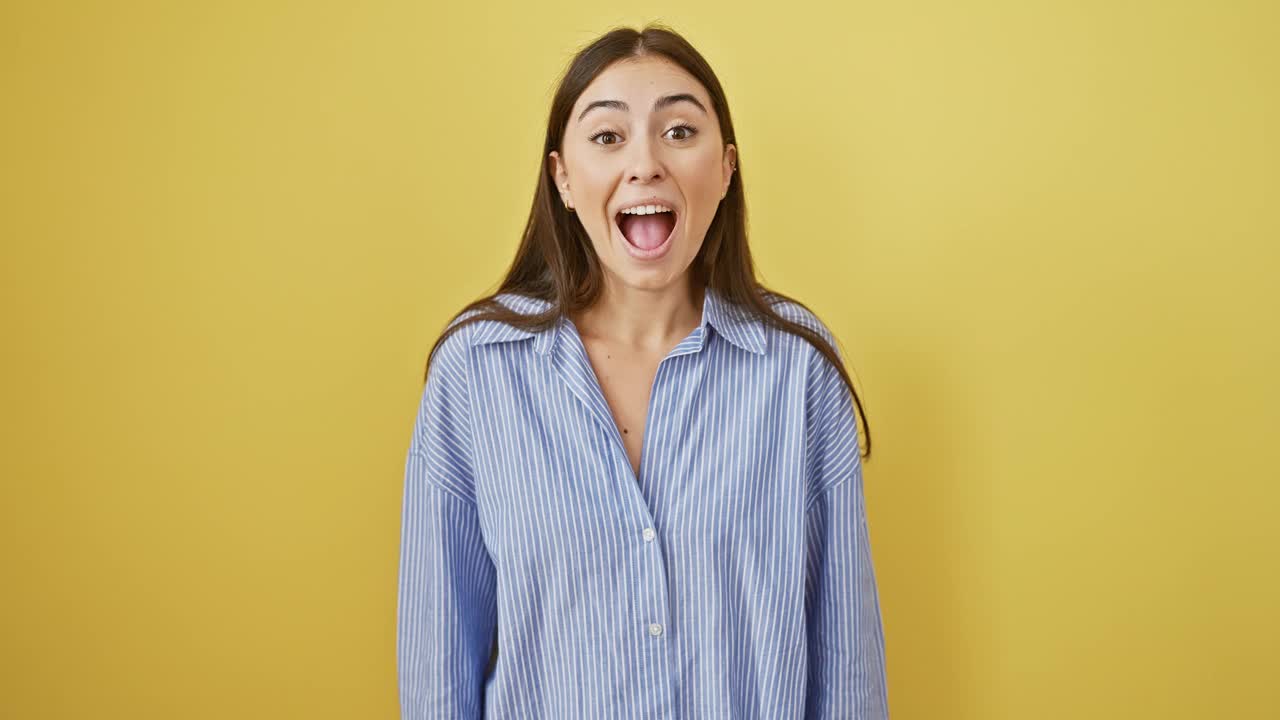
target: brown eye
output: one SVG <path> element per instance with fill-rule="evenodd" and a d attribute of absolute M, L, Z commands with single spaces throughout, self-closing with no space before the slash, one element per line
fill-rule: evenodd
<path fill-rule="evenodd" d="M 697 133 L 696 129 L 688 125 L 683 124 L 672 127 L 668 132 L 682 130 L 686 131 L 684 137 L 678 137 L 673 139 L 680 140 L 687 140 Z"/>
<path fill-rule="evenodd" d="M 596 133 L 590 136 L 589 140 L 592 142 L 596 142 L 597 138 L 608 135 L 617 137 L 615 132 L 611 131 L 605 130 Z M 598 143 L 603 145 L 612 144 L 616 144 L 616 142 L 612 142 L 608 143 Z"/>

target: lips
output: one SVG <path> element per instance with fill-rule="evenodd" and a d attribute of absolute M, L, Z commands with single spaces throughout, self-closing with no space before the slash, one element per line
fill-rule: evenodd
<path fill-rule="evenodd" d="M 641 261 L 650 261 L 659 259 L 667 254 L 670 250 L 678 223 L 678 215 L 673 212 L 638 216 L 619 213 L 613 218 L 623 245 L 630 256 Z"/>
<path fill-rule="evenodd" d="M 650 251 L 662 245 L 670 236 L 676 225 L 677 218 L 674 212 L 659 212 L 640 215 L 619 213 L 615 218 L 615 222 L 626 240 L 632 245 L 642 250 Z"/>

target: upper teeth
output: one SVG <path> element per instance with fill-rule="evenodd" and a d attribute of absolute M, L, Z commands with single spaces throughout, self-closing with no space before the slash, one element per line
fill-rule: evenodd
<path fill-rule="evenodd" d="M 640 215 L 651 214 L 659 212 L 673 212 L 670 208 L 664 205 L 643 205 L 625 209 L 621 211 L 624 214 L 635 214 Z"/>

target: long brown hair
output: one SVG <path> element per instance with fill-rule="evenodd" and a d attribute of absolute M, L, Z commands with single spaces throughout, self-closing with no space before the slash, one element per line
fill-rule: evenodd
<path fill-rule="evenodd" d="M 660 55 L 674 62 L 696 78 L 708 92 L 718 118 L 723 142 L 737 144 L 727 100 L 717 77 L 701 54 L 677 32 L 659 23 L 651 23 L 642 30 L 622 27 L 609 31 L 581 49 L 572 60 L 560 82 L 551 105 L 534 198 L 519 247 L 499 289 L 463 307 L 429 351 L 424 383 L 437 348 L 450 334 L 471 323 L 492 319 L 533 333 L 548 329 L 562 317 L 592 305 L 603 291 L 603 272 L 590 240 L 580 222 L 559 202 L 547 158 L 553 150 L 560 152 L 565 128 L 575 102 L 597 75 L 616 61 L 639 56 Z M 713 287 L 725 298 L 765 323 L 808 340 L 838 369 L 863 420 L 868 458 L 871 450 L 870 430 L 858 394 L 835 349 L 815 330 L 782 317 L 772 309 L 773 302 L 789 301 L 809 310 L 802 302 L 759 284 L 747 240 L 742 154 L 738 148 L 737 168 L 690 269 L 693 287 Z M 520 314 L 495 299 L 506 292 L 547 300 L 551 305 L 541 314 Z M 474 309 L 477 313 L 459 322 L 452 322 Z"/>

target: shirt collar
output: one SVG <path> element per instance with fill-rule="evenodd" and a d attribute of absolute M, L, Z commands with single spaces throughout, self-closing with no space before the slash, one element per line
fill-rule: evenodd
<path fill-rule="evenodd" d="M 763 322 L 739 306 L 730 302 L 716 289 L 708 286 L 705 291 L 701 326 L 705 335 L 705 327 L 708 323 L 713 326 L 717 333 L 738 347 L 756 354 L 764 354 L 766 337 Z"/>
<path fill-rule="evenodd" d="M 711 325 L 719 335 L 740 348 L 758 354 L 764 354 L 766 337 L 763 322 L 738 306 L 728 301 L 715 288 L 707 287 L 704 296 L 700 328 L 702 332 L 702 346 L 706 341 L 706 326 Z M 525 330 L 494 321 L 479 321 L 471 336 L 471 346 L 535 337 L 534 350 L 540 354 L 548 354 L 555 345 L 565 320 L 561 318 L 549 328 L 540 332 Z M 547 300 L 511 293 L 502 293 L 496 297 L 500 303 L 522 314 L 542 313 L 553 304 Z"/>

